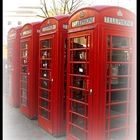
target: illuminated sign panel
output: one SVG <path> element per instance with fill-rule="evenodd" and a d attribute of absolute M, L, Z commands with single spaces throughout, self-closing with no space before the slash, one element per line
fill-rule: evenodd
<path fill-rule="evenodd" d="M 22 36 L 30 35 L 32 32 L 31 28 L 30 30 L 27 30 L 22 32 Z"/>
<path fill-rule="evenodd" d="M 73 21 L 72 23 L 72 27 L 76 27 L 84 25 L 90 24 L 95 22 L 95 17 L 91 17 L 77 21 Z"/>
<path fill-rule="evenodd" d="M 16 33 L 11 33 L 10 35 L 9 33 L 9 38 L 15 38 L 16 37 Z"/>
<path fill-rule="evenodd" d="M 43 28 L 42 27 L 42 32 L 48 31 L 56 29 L 56 25 L 52 25 L 48 26 L 47 26 Z"/>
<path fill-rule="evenodd" d="M 115 18 L 109 17 L 104 17 L 104 22 L 107 23 L 119 25 L 125 26 L 129 26 L 129 27 L 133 26 L 133 21 L 122 19 Z"/>

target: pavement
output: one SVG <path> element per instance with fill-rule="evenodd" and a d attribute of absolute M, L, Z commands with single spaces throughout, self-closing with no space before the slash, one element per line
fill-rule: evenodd
<path fill-rule="evenodd" d="M 9 81 L 8 77 L 9 75 L 7 65 L 7 60 L 5 59 L 3 59 L 3 140 L 66 140 L 66 136 L 60 137 L 58 138 L 54 137 L 48 133 L 43 129 L 39 126 L 37 120 L 31 120 L 29 119 L 25 116 L 19 111 L 19 108 L 15 108 L 10 105 L 9 106 L 8 99 L 8 95 L 10 91 L 10 87 L 7 85 L 11 84 L 7 81 Z"/>
<path fill-rule="evenodd" d="M 38 124 L 37 120 L 31 120 L 29 119 L 25 116 L 19 111 L 19 108 L 15 108 L 9 105 L 8 100 L 8 96 L 9 95 L 5 94 L 3 96 L 3 140 L 66 140 L 66 136 L 60 137 L 58 138 L 54 137 L 41 128 Z"/>

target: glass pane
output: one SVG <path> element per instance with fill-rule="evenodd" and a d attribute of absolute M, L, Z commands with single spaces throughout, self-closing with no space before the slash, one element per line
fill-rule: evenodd
<path fill-rule="evenodd" d="M 25 98 L 21 98 L 21 104 L 27 106 L 28 104 L 27 99 Z"/>
<path fill-rule="evenodd" d="M 108 133 L 107 131 L 106 135 L 106 139 L 104 140 L 109 140 Z"/>
<path fill-rule="evenodd" d="M 49 107 L 49 102 L 45 100 L 42 100 L 41 98 L 40 105 L 41 106 L 48 109 Z"/>
<path fill-rule="evenodd" d="M 41 73 L 41 77 L 46 78 L 50 78 L 50 72 L 46 70 L 42 70 Z"/>
<path fill-rule="evenodd" d="M 27 90 L 22 89 L 21 92 L 22 97 L 27 98 Z"/>
<path fill-rule="evenodd" d="M 42 60 L 42 68 L 50 68 L 51 66 L 51 62 L 48 60 Z"/>
<path fill-rule="evenodd" d="M 108 50 L 107 53 L 107 61 L 110 61 L 111 57 L 110 59 L 110 50 Z"/>
<path fill-rule="evenodd" d="M 109 89 L 110 87 L 110 79 L 108 77 L 106 83 L 106 88 Z"/>
<path fill-rule="evenodd" d="M 72 99 L 84 102 L 86 102 L 87 104 L 88 100 L 88 93 L 86 91 L 78 90 L 71 89 L 71 96 L 70 96 Z"/>
<path fill-rule="evenodd" d="M 41 112 L 41 114 L 44 118 L 49 119 L 49 112 L 45 110 L 42 109 Z"/>
<path fill-rule="evenodd" d="M 109 102 L 109 92 L 107 92 L 106 95 L 106 104 L 110 103 Z"/>
<path fill-rule="evenodd" d="M 82 77 L 78 77 L 74 76 L 75 77 L 71 77 L 71 86 L 78 87 L 78 88 L 82 88 L 86 89 L 87 88 L 87 84 L 86 79 Z"/>
<path fill-rule="evenodd" d="M 22 45 L 22 49 L 27 49 L 28 47 L 28 42 L 23 42 L 25 43 L 22 43 L 21 47 Z"/>
<path fill-rule="evenodd" d="M 110 48 L 110 34 L 108 37 L 108 48 Z"/>
<path fill-rule="evenodd" d="M 23 81 L 22 80 L 21 87 L 21 88 L 26 89 L 27 89 L 27 82 Z"/>
<path fill-rule="evenodd" d="M 22 66 L 22 71 L 23 73 L 27 73 L 27 67 L 26 66 Z"/>
<path fill-rule="evenodd" d="M 23 81 L 27 81 L 27 75 L 22 75 L 22 79 Z"/>
<path fill-rule="evenodd" d="M 112 53 L 112 61 L 115 62 L 128 62 L 128 51 L 120 50 L 113 50 Z"/>
<path fill-rule="evenodd" d="M 132 64 L 129 64 L 129 74 L 131 75 L 132 74 L 132 70 L 133 66 Z"/>
<path fill-rule="evenodd" d="M 28 51 L 27 50 L 23 50 L 22 53 L 22 57 L 27 57 L 28 53 Z"/>
<path fill-rule="evenodd" d="M 128 88 L 128 78 L 112 78 L 111 85 L 111 87 L 112 89 L 117 88 Z"/>
<path fill-rule="evenodd" d="M 50 82 L 46 80 L 42 80 L 41 83 L 41 87 L 49 89 L 50 87 Z"/>
<path fill-rule="evenodd" d="M 87 128 L 87 120 L 83 118 L 78 116 L 79 115 L 73 114 L 72 115 L 72 120 L 71 120 L 73 124 L 75 124 L 81 127 L 82 128 Z"/>
<path fill-rule="evenodd" d="M 117 118 L 111 118 L 110 123 L 110 127 L 111 129 L 121 127 L 126 126 L 127 117 L 126 119 L 126 117 L 121 117 Z"/>
<path fill-rule="evenodd" d="M 87 116 L 88 110 L 87 111 L 87 106 L 86 105 L 75 102 L 71 102 L 71 110 L 82 115 Z"/>
<path fill-rule="evenodd" d="M 51 47 L 50 42 L 52 41 L 48 40 L 45 40 L 41 41 L 41 48 L 50 48 Z"/>
<path fill-rule="evenodd" d="M 125 91 L 113 91 L 111 94 L 111 102 L 118 102 L 127 101 L 128 96 L 127 98 L 128 95 L 128 91 L 127 90 Z"/>
<path fill-rule="evenodd" d="M 114 105 L 111 105 L 111 116 L 116 115 L 122 114 L 126 114 L 127 112 L 126 113 L 127 109 L 127 104 L 118 104 Z"/>
<path fill-rule="evenodd" d="M 115 48 L 128 48 L 129 46 L 129 38 L 125 37 L 116 36 L 112 36 L 112 47 Z"/>
<path fill-rule="evenodd" d="M 109 113 L 109 106 L 106 106 L 106 118 L 110 116 Z"/>
<path fill-rule="evenodd" d="M 86 140 L 85 137 L 86 137 L 84 132 L 74 126 L 71 126 L 71 134 L 78 138 L 78 140 Z"/>
<path fill-rule="evenodd" d="M 112 76 L 123 75 L 128 75 L 128 64 L 112 64 Z"/>
<path fill-rule="evenodd" d="M 22 61 L 23 64 L 27 64 L 28 63 L 28 59 L 27 58 L 23 58 Z"/>
<path fill-rule="evenodd" d="M 86 48 L 86 37 L 84 36 L 85 37 L 80 37 L 74 38 L 74 43 L 73 47 L 76 48 Z"/>
<path fill-rule="evenodd" d="M 126 129 L 122 130 L 120 130 L 112 132 L 111 133 L 110 140 L 122 140 L 126 139 Z"/>
<path fill-rule="evenodd" d="M 88 59 L 89 55 L 89 51 L 83 50 L 74 50 L 76 51 L 71 51 L 71 58 L 70 56 L 71 61 L 89 61 L 89 57 Z"/>
<path fill-rule="evenodd" d="M 70 70 L 71 68 L 71 74 L 77 74 L 84 75 L 88 75 L 89 67 L 88 68 L 89 64 L 71 64 Z"/>
<path fill-rule="evenodd" d="M 50 99 L 49 94 L 49 92 L 44 90 L 41 90 L 41 97 L 43 98 Z"/>
<path fill-rule="evenodd" d="M 48 50 L 43 51 L 45 50 L 41 51 L 41 57 L 44 58 L 51 58 L 51 52 L 52 51 Z"/>

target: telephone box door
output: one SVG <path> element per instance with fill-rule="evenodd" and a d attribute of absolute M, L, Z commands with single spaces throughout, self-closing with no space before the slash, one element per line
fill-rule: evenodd
<path fill-rule="evenodd" d="M 26 107 L 25 108 L 29 106 L 29 100 L 30 86 L 29 88 L 30 82 L 29 84 L 30 76 L 29 64 L 30 58 L 30 53 L 29 55 L 30 49 L 29 51 L 30 47 L 29 49 L 30 45 L 30 41 L 29 39 L 25 39 L 21 41 L 20 50 L 20 58 L 21 64 L 20 62 L 21 66 L 20 75 L 21 88 L 20 86 L 21 99 L 20 97 L 22 107 Z"/>
<path fill-rule="evenodd" d="M 105 42 L 107 50 L 107 77 L 106 98 L 106 140 L 114 139 L 116 140 L 129 139 L 129 133 L 130 121 L 130 117 L 132 117 L 132 112 L 131 108 L 134 103 L 133 102 L 135 97 L 134 96 L 132 90 L 132 80 L 134 83 L 133 77 L 134 75 L 132 65 L 133 63 L 132 58 L 133 58 L 132 54 L 135 55 L 133 49 L 134 51 L 134 47 L 133 44 L 134 40 L 132 38 L 133 32 L 117 31 L 106 30 L 104 34 L 105 38 Z"/>
<path fill-rule="evenodd" d="M 53 89 L 52 85 L 54 81 L 53 77 L 53 70 L 52 72 L 53 67 L 53 63 L 55 63 L 53 57 L 52 57 L 54 52 L 53 45 L 55 44 L 53 44 L 55 40 L 54 35 L 49 35 L 51 36 L 45 36 L 40 38 L 40 47 L 39 60 L 40 58 L 39 65 L 40 69 L 39 70 L 39 97 L 38 101 L 39 105 L 39 118 L 40 116 L 39 122 L 41 125 L 51 133 L 53 132 L 53 127 L 52 122 L 53 118 L 53 114 L 52 109 L 53 111 L 53 106 L 52 106 L 55 99 L 52 89 Z"/>
<path fill-rule="evenodd" d="M 91 125 L 93 120 L 92 118 L 93 106 L 92 108 L 93 103 L 92 99 L 94 88 L 92 85 L 93 81 L 92 76 L 94 74 L 93 63 L 94 65 L 94 60 L 91 61 L 91 57 L 93 57 L 92 52 L 93 47 L 93 43 L 91 43 L 91 41 L 93 37 L 93 31 L 88 30 L 90 31 L 79 32 L 69 34 L 68 41 L 69 41 L 68 54 L 68 77 L 67 96 L 67 139 L 70 140 L 86 140 L 90 138 L 91 136 Z"/>

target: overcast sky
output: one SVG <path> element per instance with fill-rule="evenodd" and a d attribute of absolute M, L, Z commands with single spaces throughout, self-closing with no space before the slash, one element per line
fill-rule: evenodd
<path fill-rule="evenodd" d="M 88 6 L 88 4 L 101 5 L 117 5 L 122 6 L 131 10 L 134 12 L 136 11 L 136 0 L 83 0 Z M 40 4 L 40 0 L 4 0 L 3 2 L 3 6 L 4 10 L 15 10 L 20 6 L 39 6 Z M 48 7 L 50 6 L 51 2 L 51 0 L 47 0 L 47 3 Z"/>
<path fill-rule="evenodd" d="M 128 9 L 135 13 L 136 13 L 136 0 L 83 0 L 84 4 L 83 3 L 82 7 L 88 6 L 99 5 L 109 5 L 120 6 Z M 3 9 L 4 21 L 6 17 L 5 18 L 5 14 L 6 12 L 4 11 L 15 11 L 19 10 L 19 7 L 23 6 L 27 7 L 25 6 L 40 6 L 40 0 L 3 0 Z M 3 31 L 4 29 L 3 35 L 3 39 L 6 44 L 7 42 L 7 33 L 10 27 L 7 27 L 7 26 L 4 22 L 4 26 Z M 50 8 L 52 1 L 53 0 L 46 0 L 47 2 L 47 7 Z M 35 20 L 39 21 L 44 19 L 33 18 L 35 17 L 29 19 L 32 21 Z M 20 17 L 18 17 L 18 20 L 20 20 Z M 26 18 L 24 22 L 26 22 L 27 18 Z M 22 10 L 21 8 L 20 10 Z M 39 10 L 38 12 L 40 12 Z M 23 18 L 22 19 L 23 21 Z"/>

